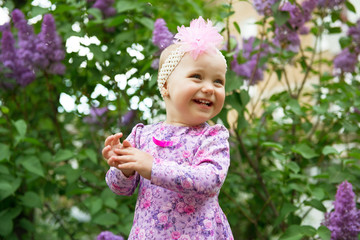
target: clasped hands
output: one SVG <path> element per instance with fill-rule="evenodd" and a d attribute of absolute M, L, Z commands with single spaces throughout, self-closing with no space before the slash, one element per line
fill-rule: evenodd
<path fill-rule="evenodd" d="M 136 170 L 142 177 L 151 180 L 151 171 L 154 158 L 149 154 L 132 146 L 129 141 L 125 140 L 121 143 L 120 138 L 124 135 L 121 133 L 117 133 L 106 138 L 105 142 L 105 146 L 102 151 L 102 155 L 106 160 L 109 166 L 115 167 L 123 172 L 124 175 L 128 177 L 134 175 Z"/>

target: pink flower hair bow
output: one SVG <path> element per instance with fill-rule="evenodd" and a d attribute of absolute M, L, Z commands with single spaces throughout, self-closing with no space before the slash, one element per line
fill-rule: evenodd
<path fill-rule="evenodd" d="M 201 16 L 197 19 L 192 20 L 189 27 L 182 26 L 177 28 L 178 32 L 174 37 L 176 39 L 175 43 L 181 45 L 181 50 L 185 52 L 190 52 L 194 60 L 196 60 L 198 56 L 206 51 L 211 51 L 215 52 L 217 48 L 223 41 L 223 37 L 219 33 L 217 29 L 213 26 L 211 20 L 205 21 Z"/>

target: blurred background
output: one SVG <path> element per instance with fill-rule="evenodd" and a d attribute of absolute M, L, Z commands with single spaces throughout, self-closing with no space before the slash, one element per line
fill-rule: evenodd
<path fill-rule="evenodd" d="M 200 16 L 211 19 L 224 37 L 223 53 L 228 63 L 225 106 L 221 113 L 209 122 L 223 124 L 230 130 L 231 164 L 227 179 L 220 192 L 219 201 L 231 225 L 235 239 L 341 239 L 348 234 L 350 239 L 357 239 L 360 231 L 359 220 L 360 100 L 359 66 L 360 43 L 360 2 L 356 0 L 289 0 L 217 1 L 187 0 L 183 1 L 103 0 L 36 0 L 30 1 L 0 0 L 0 209 L 0 239 L 106 239 L 102 233 L 106 231 L 121 237 L 126 239 L 131 228 L 136 199 L 136 195 L 129 197 L 115 195 L 107 187 L 104 178 L 108 167 L 101 154 L 105 137 L 120 131 L 127 135 L 138 121 L 149 124 L 164 120 L 164 104 L 156 86 L 158 59 L 161 52 L 171 42 L 177 26 L 188 26 L 190 21 Z M 341 226 L 332 218 L 339 215 Z"/>

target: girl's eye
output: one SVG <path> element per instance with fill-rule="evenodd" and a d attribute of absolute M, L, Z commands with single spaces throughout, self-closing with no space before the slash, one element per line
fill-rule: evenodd
<path fill-rule="evenodd" d="M 201 79 L 201 75 L 199 74 L 193 74 L 192 73 L 191 78 L 194 78 Z"/>
<path fill-rule="evenodd" d="M 217 85 L 218 84 L 224 85 L 224 81 L 220 79 L 218 79 L 214 81 Z"/>

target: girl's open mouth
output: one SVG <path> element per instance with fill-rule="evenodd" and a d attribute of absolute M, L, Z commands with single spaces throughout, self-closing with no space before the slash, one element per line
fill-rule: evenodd
<path fill-rule="evenodd" d="M 213 104 L 211 101 L 199 99 L 194 99 L 194 102 L 198 104 L 201 104 L 207 106 L 212 106 Z"/>

